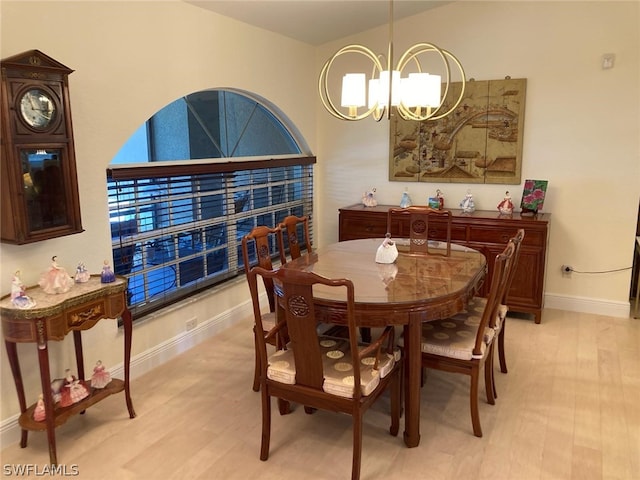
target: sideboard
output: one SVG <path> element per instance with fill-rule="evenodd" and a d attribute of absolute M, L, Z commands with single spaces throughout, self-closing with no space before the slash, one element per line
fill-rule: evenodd
<path fill-rule="evenodd" d="M 513 282 L 508 294 L 507 303 L 511 311 L 533 314 L 537 324 L 541 322 L 544 299 L 544 285 L 547 247 L 550 225 L 550 214 L 544 213 L 528 216 L 517 214 L 503 215 L 496 211 L 476 211 L 472 213 L 465 213 L 460 210 L 451 210 L 453 215 L 451 233 L 452 242 L 464 245 L 482 252 L 487 259 L 488 275 L 480 294 L 484 295 L 488 292 L 495 256 L 501 252 L 510 238 L 514 236 L 519 228 L 524 228 L 525 234 L 519 261 Z M 387 230 L 387 212 L 391 205 L 379 205 L 372 207 L 356 204 L 339 209 L 339 241 L 367 238 L 378 238 L 383 239 Z M 408 237 L 408 220 L 394 220 L 391 226 L 391 234 L 395 237 Z M 430 222 L 429 239 L 442 240 L 446 239 L 446 230 L 444 223 Z"/>

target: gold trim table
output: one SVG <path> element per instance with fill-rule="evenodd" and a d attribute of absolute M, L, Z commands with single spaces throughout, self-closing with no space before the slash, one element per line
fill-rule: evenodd
<path fill-rule="evenodd" d="M 398 240 L 399 256 L 394 264 L 375 264 L 376 250 L 382 242 L 382 238 L 345 241 L 333 244 L 286 263 L 283 267 L 315 272 L 320 275 L 331 278 L 348 278 L 354 283 L 356 315 L 358 324 L 363 327 L 380 327 L 388 325 L 402 325 L 404 332 L 405 358 L 405 425 L 404 440 L 408 447 L 418 446 L 420 441 L 419 421 L 420 417 L 421 352 L 420 347 L 422 322 L 448 317 L 460 312 L 480 287 L 486 274 L 487 263 L 483 254 L 473 249 L 453 244 L 450 257 L 439 255 L 410 255 Z M 317 301 L 318 320 L 327 323 L 344 324 L 345 304 L 334 291 L 316 286 L 314 291 Z"/>
<path fill-rule="evenodd" d="M 51 464 L 57 464 L 55 428 L 77 413 L 82 413 L 90 406 L 113 394 L 124 390 L 127 408 L 131 419 L 136 416 L 131 400 L 129 384 L 132 329 L 132 318 L 126 302 L 127 278 L 117 276 L 115 282 L 102 284 L 99 275 L 92 275 L 87 283 L 75 283 L 68 293 L 56 294 L 46 294 L 40 287 L 30 287 L 25 293 L 36 302 L 32 308 L 22 309 L 15 307 L 8 295 L 0 299 L 0 316 L 7 353 L 17 392 L 21 413 L 19 421 L 22 430 L 20 446 L 26 447 L 28 430 L 46 430 Z M 51 389 L 51 379 L 47 344 L 49 340 L 62 341 L 69 332 L 73 331 L 78 378 L 85 381 L 81 331 L 91 329 L 101 318 L 122 318 L 124 329 L 124 381 L 114 378 L 104 389 L 92 389 L 88 397 L 68 407 L 54 405 Z M 36 343 L 46 418 L 39 423 L 33 419 L 35 404 L 27 408 L 26 400 L 17 351 L 17 343 Z"/>

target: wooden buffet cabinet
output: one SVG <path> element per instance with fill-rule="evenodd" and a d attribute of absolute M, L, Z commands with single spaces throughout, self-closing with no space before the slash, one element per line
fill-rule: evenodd
<path fill-rule="evenodd" d="M 519 228 L 524 228 L 525 234 L 518 265 L 508 297 L 508 305 L 511 311 L 533 314 L 536 322 L 540 324 L 544 302 L 544 285 L 547 247 L 550 224 L 550 214 L 543 213 L 532 216 L 522 216 L 518 213 L 506 216 L 496 211 L 476 211 L 472 213 L 464 213 L 460 210 L 451 210 L 453 215 L 451 234 L 452 242 L 468 246 L 482 252 L 487 259 L 488 269 L 488 276 L 481 291 L 483 295 L 487 293 L 493 269 L 493 260 L 504 248 L 509 239 L 514 236 Z M 367 238 L 383 238 L 387 230 L 387 212 L 391 205 L 379 205 L 372 208 L 357 204 L 339 209 L 339 241 Z M 408 237 L 408 221 L 394 221 L 391 226 L 391 234 L 395 237 Z M 446 233 L 444 225 L 435 221 L 430 224 L 429 238 L 436 240 L 444 240 Z"/>
<path fill-rule="evenodd" d="M 19 423 L 22 432 L 20 445 L 24 448 L 27 444 L 27 435 L 29 430 L 41 431 L 46 430 L 51 464 L 57 464 L 55 428 L 63 424 L 71 417 L 113 394 L 124 391 L 126 404 L 130 419 L 135 417 L 129 386 L 132 330 L 132 316 L 126 305 L 127 278 L 118 276 L 113 283 L 102 284 L 100 275 L 92 275 L 87 283 L 74 284 L 69 293 L 47 294 L 37 286 L 28 288 L 25 293 L 36 303 L 32 308 L 22 309 L 13 305 L 9 296 L 0 299 L 0 316 L 7 353 L 17 392 L 21 412 Z M 73 332 L 78 378 L 85 381 L 84 363 L 81 332 L 90 329 L 101 319 L 122 318 L 124 330 L 124 380 L 113 378 L 107 386 L 101 389 L 90 388 L 89 396 L 70 406 L 62 407 L 53 401 L 48 350 L 48 341 L 62 341 L 68 333 Z M 17 350 L 17 343 L 34 343 L 39 361 L 41 384 L 46 415 L 45 421 L 35 421 L 33 415 L 36 405 L 27 406 Z"/>

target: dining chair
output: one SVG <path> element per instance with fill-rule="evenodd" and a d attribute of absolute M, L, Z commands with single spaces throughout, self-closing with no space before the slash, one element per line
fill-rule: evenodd
<path fill-rule="evenodd" d="M 435 249 L 429 249 L 429 234 L 438 228 L 446 227 L 445 240 L 444 240 L 446 248 L 445 253 L 437 253 L 446 256 L 451 256 L 451 235 L 452 213 L 448 210 L 440 210 L 425 206 L 412 206 L 408 207 L 395 207 L 389 208 L 387 216 L 387 232 L 392 233 L 392 226 L 393 220 L 408 216 L 409 222 L 409 253 L 426 254 L 436 254 Z M 433 226 L 436 221 L 436 227 Z"/>
<path fill-rule="evenodd" d="M 496 319 L 501 300 L 504 296 L 507 280 L 507 273 L 510 269 L 515 257 L 516 243 L 510 240 L 504 251 L 496 256 L 489 294 L 484 308 L 480 314 L 473 312 L 462 313 L 446 319 L 423 323 L 421 345 L 423 368 L 440 370 L 448 372 L 470 375 L 470 407 L 474 436 L 482 437 L 478 405 L 478 393 L 480 373 L 484 365 L 485 388 L 488 404 L 495 404 L 492 362 L 496 335 Z"/>
<path fill-rule="evenodd" d="M 505 346 L 504 342 L 506 318 L 509 309 L 508 304 L 508 296 L 515 274 L 519 262 L 521 246 L 525 235 L 525 229 L 519 229 L 514 237 L 510 239 L 515 245 L 514 259 L 510 264 L 509 269 L 506 273 L 507 276 L 505 290 L 500 302 L 496 318 L 496 330 L 499 362 L 501 373 L 508 373 L 506 361 Z M 476 296 L 471 300 L 467 306 L 466 311 L 472 314 L 479 314 L 486 308 L 487 298 Z M 493 392 L 497 399 L 497 394 L 494 381 Z"/>
<path fill-rule="evenodd" d="M 362 444 L 363 414 L 389 389 L 391 417 L 390 435 L 397 436 L 399 427 L 401 392 L 400 388 L 402 363 L 399 350 L 394 348 L 394 330 L 392 326 L 385 328 L 375 342 L 359 345 L 355 312 L 353 282 L 347 279 L 329 279 L 311 272 L 282 268 L 274 271 L 254 266 L 248 276 L 257 331 L 266 333 L 257 337 L 258 350 L 261 358 L 260 387 L 262 403 L 262 435 L 260 459 L 265 461 L 269 458 L 271 423 L 271 397 L 277 397 L 281 414 L 290 412 L 290 402 L 304 405 L 307 414 L 319 409 L 352 415 L 353 434 L 352 479 L 357 480 L 360 475 Z M 346 306 L 345 318 L 349 332 L 348 338 L 324 336 L 318 333 L 314 304 L 314 288 L 331 289 Z M 282 313 L 278 323 L 269 330 L 263 320 L 264 315 L 256 298 L 259 275 L 274 282 L 277 302 Z M 267 356 L 266 344 L 281 333 L 286 328 L 288 343 L 280 346 L 274 354 Z M 294 438 L 300 434 L 296 430 Z"/>
<path fill-rule="evenodd" d="M 286 241 L 285 246 L 288 246 L 291 259 L 295 259 L 300 257 L 302 252 L 301 251 L 302 245 L 309 254 L 312 250 L 309 228 L 309 217 L 307 216 L 298 217 L 294 215 L 291 215 L 284 218 L 284 219 L 279 225 L 286 237 Z"/>
<path fill-rule="evenodd" d="M 278 254 L 282 265 L 287 261 L 284 252 L 282 229 L 278 226 L 274 228 L 266 226 L 256 226 L 248 234 L 243 237 L 241 244 L 244 269 L 248 279 L 250 268 L 256 265 L 269 270 L 273 268 L 272 258 Z M 264 315 L 264 323 L 267 331 L 274 327 L 276 323 L 276 309 L 273 288 L 273 281 L 268 278 L 264 278 L 264 287 L 268 301 L 269 309 L 268 313 Z M 260 359 L 257 348 L 257 343 L 254 341 L 256 347 L 255 354 L 255 362 L 253 386 L 253 391 L 258 391 L 260 385 L 259 378 L 260 367 L 259 362 Z M 257 335 L 254 325 L 254 340 Z M 259 296 L 252 300 L 259 302 Z"/>

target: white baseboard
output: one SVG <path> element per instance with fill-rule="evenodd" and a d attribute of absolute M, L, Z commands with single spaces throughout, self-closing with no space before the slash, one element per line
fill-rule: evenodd
<path fill-rule="evenodd" d="M 192 330 L 184 332 L 133 357 L 130 363 L 130 378 L 134 379 L 150 371 L 225 329 L 241 319 L 245 319 L 253 317 L 251 301 L 246 301 L 225 312 L 207 320 L 201 322 Z M 18 422 L 19 413 L 0 422 L 0 444 L 3 449 L 20 441 L 21 430 Z M 113 377 L 124 378 L 124 364 L 122 363 L 109 369 Z"/>
<path fill-rule="evenodd" d="M 631 308 L 630 302 L 614 302 L 606 300 L 593 298 L 564 296 L 552 294 L 545 294 L 545 308 L 550 308 L 569 311 L 623 318 L 627 318 L 630 316 Z"/>

